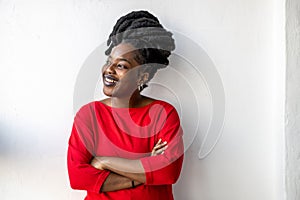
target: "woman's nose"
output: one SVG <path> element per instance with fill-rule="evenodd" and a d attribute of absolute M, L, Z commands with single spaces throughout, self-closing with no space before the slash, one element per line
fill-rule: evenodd
<path fill-rule="evenodd" d="M 114 65 L 112 64 L 105 66 L 103 71 L 108 73 L 111 74 L 115 73 Z"/>

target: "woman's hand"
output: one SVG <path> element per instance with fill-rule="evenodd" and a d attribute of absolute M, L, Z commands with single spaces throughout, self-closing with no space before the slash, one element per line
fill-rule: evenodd
<path fill-rule="evenodd" d="M 166 141 L 164 142 L 163 143 L 161 139 L 159 139 L 159 140 L 156 144 L 152 150 L 151 155 L 151 156 L 155 156 L 158 155 L 163 154 L 165 150 L 166 150 L 168 146 Z"/>

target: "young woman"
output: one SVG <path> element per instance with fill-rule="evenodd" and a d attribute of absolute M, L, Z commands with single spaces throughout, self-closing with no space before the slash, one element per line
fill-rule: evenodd
<path fill-rule="evenodd" d="M 68 153 L 68 169 L 71 188 L 88 191 L 85 199 L 117 200 L 132 200 L 136 199 L 153 200 L 160 199 L 169 200 L 173 199 L 172 186 L 177 180 L 180 174 L 184 151 L 182 139 L 182 131 L 179 118 L 175 108 L 167 102 L 157 100 L 141 95 L 141 91 L 145 88 L 158 69 L 166 67 L 169 63 L 168 58 L 175 46 L 171 33 L 163 28 L 156 17 L 146 11 L 134 11 L 120 18 L 115 25 L 107 43 L 109 47 L 105 53 L 108 57 L 102 71 L 104 95 L 110 97 L 100 101 L 95 101 L 83 106 L 76 114 L 69 142 Z"/>

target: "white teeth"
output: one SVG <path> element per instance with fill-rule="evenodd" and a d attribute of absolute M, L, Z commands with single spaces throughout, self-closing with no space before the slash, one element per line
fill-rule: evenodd
<path fill-rule="evenodd" d="M 115 83 L 116 81 L 113 80 L 106 77 L 105 80 L 106 81 L 111 83 Z"/>

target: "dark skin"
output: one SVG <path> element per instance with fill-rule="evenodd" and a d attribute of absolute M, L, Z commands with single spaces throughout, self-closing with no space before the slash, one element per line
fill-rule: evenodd
<path fill-rule="evenodd" d="M 154 101 L 154 99 L 142 96 L 137 88 L 137 85 L 148 82 L 149 73 L 140 71 L 140 63 L 135 59 L 137 51 L 135 49 L 131 44 L 121 43 L 112 49 L 107 61 L 102 70 L 103 80 L 103 91 L 105 95 L 110 97 L 101 101 L 101 102 L 109 106 L 119 108 L 136 108 L 145 106 Z M 96 157 L 91 161 L 91 165 L 100 170 L 108 170 L 112 172 L 106 179 L 101 188 L 101 192 L 115 191 L 132 187 L 132 180 L 136 186 L 146 182 L 146 178 L 144 169 L 140 160 L 133 160 L 117 157 Z M 160 139 L 153 148 L 151 154 L 148 156 L 155 156 L 163 153 L 167 148 L 167 141 L 164 142 Z"/>

